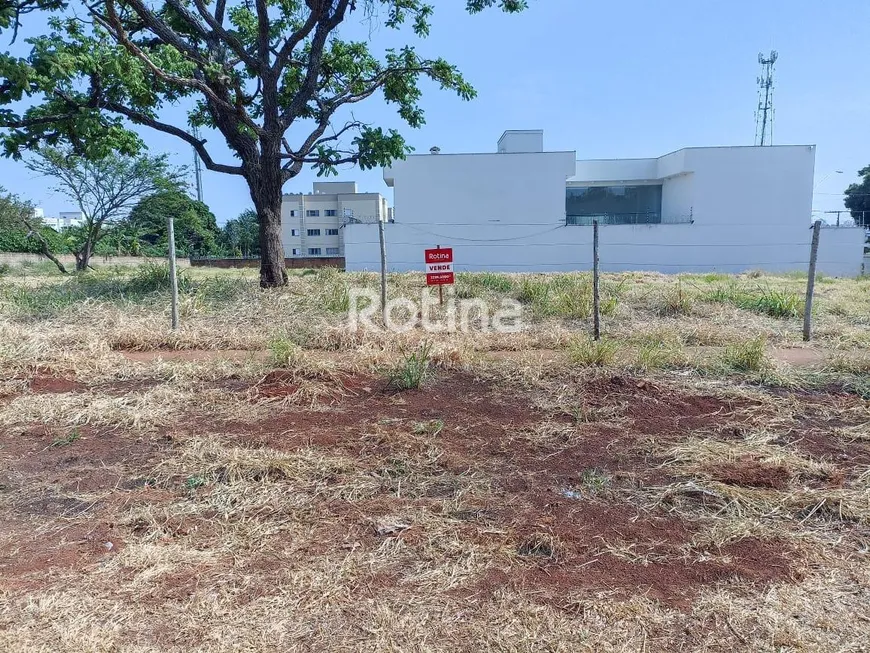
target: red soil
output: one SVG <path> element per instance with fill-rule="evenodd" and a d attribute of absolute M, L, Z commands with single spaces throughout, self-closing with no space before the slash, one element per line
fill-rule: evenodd
<path fill-rule="evenodd" d="M 385 537 L 400 537 L 412 551 L 430 541 L 424 522 L 384 536 L 373 526 L 381 519 L 425 511 L 453 521 L 458 535 L 491 551 L 498 564 L 455 594 L 470 600 L 481 600 L 501 586 L 530 590 L 542 601 L 568 609 L 585 595 L 604 593 L 623 596 L 639 592 L 683 609 L 702 587 L 736 578 L 763 584 L 794 577 L 800 556 L 779 542 L 748 539 L 704 552 L 691 545 L 698 527 L 661 509 L 644 512 L 629 501 L 635 487 L 677 481 L 653 454 L 653 445 L 677 441 L 733 419 L 735 409 L 749 407 L 710 396 L 687 396 L 649 382 L 617 375 L 573 387 L 577 403 L 592 408 L 616 407 L 620 420 L 577 424 L 566 414 L 549 414 L 535 408 L 528 393 L 491 384 L 464 372 L 433 380 L 421 391 L 387 392 L 383 379 L 359 376 L 340 379 L 315 411 L 276 402 L 273 415 L 262 421 L 215 422 L 192 410 L 175 425 L 180 434 L 209 435 L 243 446 L 266 446 L 287 452 L 308 446 L 356 460 L 381 486 L 373 498 L 350 501 L 320 498 L 318 513 L 324 516 L 305 545 L 286 540 L 280 531 L 264 537 L 259 552 L 246 560 L 251 573 L 343 554 L 351 547 L 379 548 Z M 113 518 L 130 504 L 165 505 L 186 495 L 182 480 L 170 488 L 152 488 L 149 479 L 160 461 L 173 455 L 170 438 L 83 427 L 69 444 L 51 445 L 70 434 L 49 426 L 33 425 L 0 433 L 0 521 L 21 534 L 21 548 L 0 553 L 0 587 L 22 588 L 51 584 L 50 569 L 88 571 L 89 565 L 135 538 L 153 536 L 153 523 L 116 525 Z M 707 470 L 712 479 L 745 486 L 779 488 L 790 481 L 786 470 L 748 460 Z M 208 547 L 220 533 L 210 516 L 178 517 L 168 514 L 160 529 L 160 539 L 186 538 L 198 547 Z M 285 372 L 274 372 L 253 387 L 234 378 L 221 382 L 226 392 L 244 392 L 254 401 L 281 399 L 299 390 L 299 380 Z M 184 569 L 154 585 L 154 600 L 185 600 L 206 572 Z M 365 580 L 388 590 L 406 587 L 406 570 L 401 563 Z M 447 507 L 469 474 L 489 481 L 491 491 L 465 496 L 460 509 Z M 422 474 L 431 481 L 421 485 L 403 465 L 420 465 L 433 447 L 441 453 Z M 820 446 L 814 438 L 825 430 L 814 425 L 794 446 Z M 140 382 L 117 382 L 102 389 L 120 393 L 142 389 Z M 594 468 L 600 480 L 599 488 L 585 475 Z M 438 420 L 444 424 L 437 434 L 425 424 Z M 324 481 L 325 487 L 343 482 L 340 474 Z"/>

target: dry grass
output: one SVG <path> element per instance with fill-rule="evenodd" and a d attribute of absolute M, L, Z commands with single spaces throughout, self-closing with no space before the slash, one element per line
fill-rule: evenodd
<path fill-rule="evenodd" d="M 166 295 L 155 272 L 111 271 L 85 282 L 14 273 L 0 277 L 0 607 L 0 650 L 7 651 L 420 651 L 855 651 L 867 649 L 870 618 L 870 403 L 861 395 L 868 376 L 868 281 L 844 279 L 817 284 L 814 366 L 780 353 L 800 343 L 800 320 L 743 301 L 761 287 L 767 300 L 800 294 L 803 280 L 787 276 L 605 274 L 604 344 L 589 341 L 589 275 L 460 275 L 456 293 L 496 307 L 505 296 L 524 301 L 526 328 L 516 333 L 349 331 L 344 321 L 351 287 L 378 288 L 375 274 L 295 273 L 286 289 L 262 293 L 252 271 L 191 270 L 182 301 L 182 329 L 169 331 Z M 769 564 L 789 567 L 773 579 L 741 572 L 740 548 L 762 542 L 789 553 Z M 425 341 L 425 376 L 419 388 L 389 389 L 389 371 L 401 370 Z M 390 295 L 420 296 L 423 275 L 390 275 Z M 734 565 L 735 573 L 699 582 L 693 574 L 705 565 Z M 681 602 L 664 596 L 670 584 L 684 593 Z M 664 525 L 652 533 L 641 530 L 650 521 Z M 734 293 L 710 301 L 720 286 Z"/>

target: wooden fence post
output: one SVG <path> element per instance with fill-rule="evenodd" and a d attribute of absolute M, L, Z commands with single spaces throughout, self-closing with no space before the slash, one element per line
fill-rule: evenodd
<path fill-rule="evenodd" d="M 815 282 L 817 257 L 820 234 L 821 220 L 816 220 L 813 225 L 813 232 L 810 255 L 805 305 L 803 329 L 803 341 L 811 341 L 811 318 L 814 288 Z"/>
<path fill-rule="evenodd" d="M 174 219 L 171 214 L 168 219 L 169 268 L 171 287 L 171 328 L 174 330 L 178 328 L 178 285 L 176 255 L 174 228 Z"/>
<path fill-rule="evenodd" d="M 599 269 L 599 225 L 598 220 L 593 220 L 593 301 L 594 321 L 593 336 L 596 341 L 600 340 L 600 306 L 599 283 L 600 270 Z"/>

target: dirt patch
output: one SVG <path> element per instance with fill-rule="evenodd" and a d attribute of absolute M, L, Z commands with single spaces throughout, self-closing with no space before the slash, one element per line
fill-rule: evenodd
<path fill-rule="evenodd" d="M 85 385 L 74 380 L 57 376 L 38 374 L 28 379 L 28 387 L 31 393 L 36 394 L 53 394 L 82 392 L 86 389 Z"/>
<path fill-rule="evenodd" d="M 3 589 L 25 591 L 42 587 L 53 580 L 58 574 L 97 562 L 122 550 L 125 545 L 124 539 L 113 525 L 104 523 L 92 524 L 58 524 L 56 528 L 42 531 L 37 535 L 24 535 L 33 532 L 32 525 L 13 519 L 4 519 L 4 527 L 8 527 L 10 532 L 22 533 L 22 537 L 12 547 L 0 552 L 0 585 Z"/>
<path fill-rule="evenodd" d="M 745 458 L 734 462 L 725 462 L 704 469 L 702 473 L 712 480 L 731 485 L 746 487 L 780 489 L 786 488 L 792 476 L 791 472 L 785 467 L 780 465 L 767 465 L 750 458 Z"/>
<path fill-rule="evenodd" d="M 801 431 L 793 431 L 777 439 L 774 443 L 794 448 L 819 460 L 842 464 L 847 463 L 851 466 L 865 466 L 870 465 L 870 442 L 857 440 L 848 442 L 842 440 L 830 432 L 812 429 Z"/>
<path fill-rule="evenodd" d="M 132 351 L 128 350 L 118 350 L 120 354 L 128 360 L 135 362 L 148 363 L 160 360 L 166 361 L 175 360 L 195 362 L 220 360 L 235 361 L 244 361 L 251 360 L 262 361 L 268 359 L 269 352 L 261 350 L 207 350 L 197 349 L 175 350 L 166 349 L 164 350 Z"/>
<path fill-rule="evenodd" d="M 12 487 L 43 486 L 49 483 L 62 490 L 76 493 L 112 490 L 130 480 L 150 473 L 171 446 L 171 440 L 165 436 L 129 436 L 121 431 L 84 426 L 69 430 L 61 430 L 43 425 L 34 425 L 21 430 L 0 432 L 0 471 L 13 483 Z"/>
<path fill-rule="evenodd" d="M 783 362 L 794 367 L 821 367 L 827 362 L 828 356 L 826 352 L 814 349 L 806 348 L 773 348 L 770 352 L 770 356 L 775 360 Z"/>
<path fill-rule="evenodd" d="M 748 538 L 721 548 L 700 551 L 689 546 L 695 528 L 663 511 L 654 513 L 640 512 L 629 504 L 555 499 L 545 507 L 528 508 L 509 521 L 509 539 L 503 543 L 516 551 L 516 558 L 503 560 L 504 566 L 490 569 L 481 579 L 459 592 L 468 597 L 485 598 L 501 588 L 529 591 L 540 601 L 568 610 L 578 599 L 605 593 L 617 599 L 640 593 L 673 607 L 686 609 L 702 587 L 733 580 L 764 584 L 796 578 L 800 557 L 783 542 Z M 521 501 L 521 497 L 510 497 L 513 502 Z"/>

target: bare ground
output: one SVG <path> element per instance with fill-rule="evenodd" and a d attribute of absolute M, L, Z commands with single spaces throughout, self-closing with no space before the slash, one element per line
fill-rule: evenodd
<path fill-rule="evenodd" d="M 421 390 L 393 392 L 381 377 L 349 372 L 311 378 L 294 370 L 272 372 L 254 381 L 228 378 L 208 388 L 252 410 L 228 415 L 202 410 L 193 397 L 171 425 L 155 428 L 18 423 L 0 432 L 0 512 L 4 525 L 0 555 L 0 641 L 7 650 L 24 650 L 36 640 L 53 650 L 541 650 L 834 650 L 856 650 L 866 642 L 868 587 L 854 565 L 867 563 L 867 513 L 836 512 L 835 493 L 866 488 L 870 439 L 854 436 L 867 422 L 867 402 L 846 394 L 704 391 L 682 389 L 672 381 L 604 372 L 545 381 L 531 388 L 479 370 L 443 370 Z M 834 578 L 855 627 L 820 622 L 790 626 L 769 620 L 780 593 L 802 596 Z M 38 394 L 100 393 L 111 397 L 142 393 L 160 380 L 88 384 L 40 370 L 25 375 L 26 386 L 2 402 Z M 672 453 L 688 442 L 734 450 L 729 456 L 691 461 Z M 744 443 L 757 430 L 774 431 L 763 455 Z M 754 501 L 769 502 L 778 514 L 747 522 Z M 773 644 L 797 628 L 799 646 Z M 795 404 L 786 421 L 776 406 L 778 399 Z M 788 499 L 808 488 L 814 493 L 801 505 Z M 765 494 L 741 499 L 726 489 Z"/>

